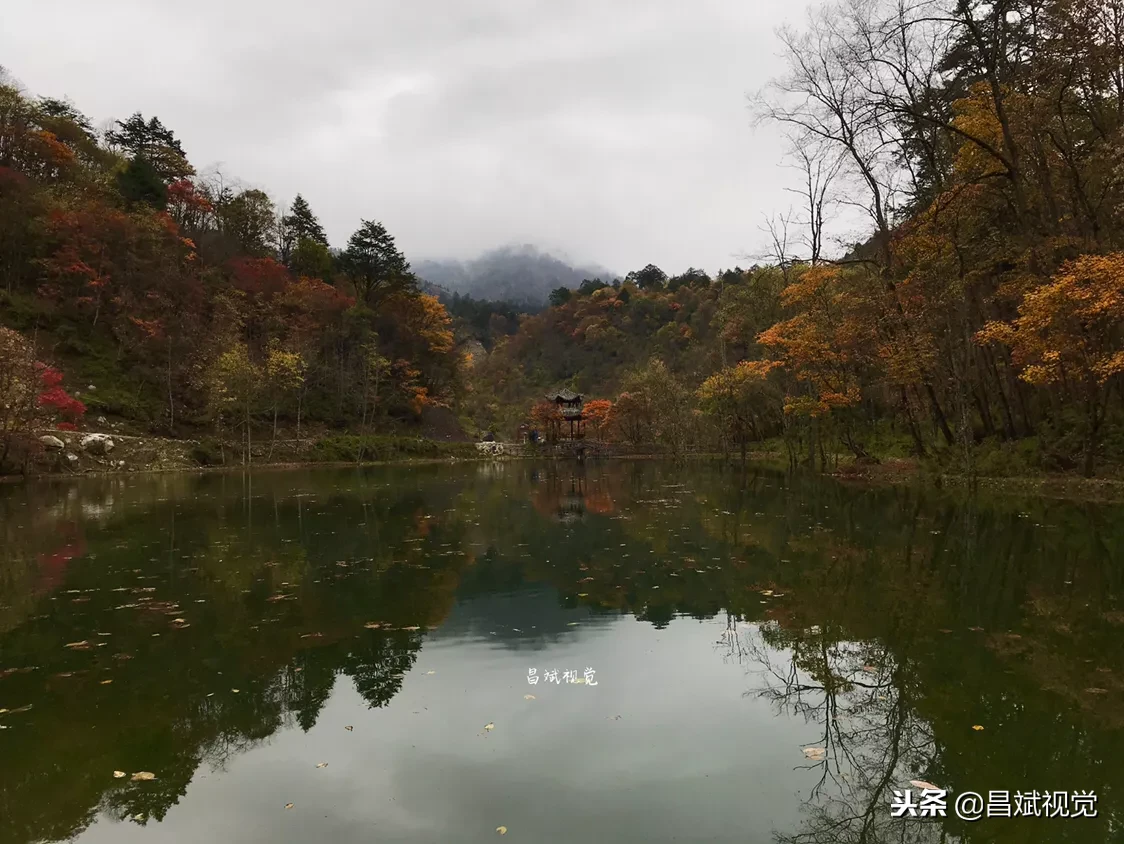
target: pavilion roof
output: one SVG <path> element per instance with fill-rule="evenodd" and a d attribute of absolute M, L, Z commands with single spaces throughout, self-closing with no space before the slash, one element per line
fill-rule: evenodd
<path fill-rule="evenodd" d="M 547 400 L 552 401 L 574 402 L 582 399 L 581 395 L 569 389 L 564 389 L 551 392 L 546 396 Z"/>

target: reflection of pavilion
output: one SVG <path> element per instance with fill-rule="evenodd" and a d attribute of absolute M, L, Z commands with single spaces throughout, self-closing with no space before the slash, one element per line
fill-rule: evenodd
<path fill-rule="evenodd" d="M 556 517 L 560 522 L 569 523 L 582 520 L 585 515 L 585 476 L 572 476 L 570 480 L 570 489 L 561 495 L 557 511 Z"/>
<path fill-rule="evenodd" d="M 534 487 L 531 497 L 532 505 L 541 516 L 565 523 L 583 520 L 587 514 L 607 515 L 615 511 L 613 496 L 603 486 L 604 477 L 589 481 L 579 465 L 576 471 L 569 473 L 552 471 L 532 470 L 529 476 Z"/>
<path fill-rule="evenodd" d="M 532 505 L 541 515 L 566 524 L 584 519 L 586 511 L 586 480 L 583 473 L 560 475 L 553 472 L 543 473 L 534 470 L 531 476 L 537 487 L 532 495 Z"/>

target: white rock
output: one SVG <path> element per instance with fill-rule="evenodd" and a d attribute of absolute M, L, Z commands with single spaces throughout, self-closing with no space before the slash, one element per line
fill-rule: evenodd
<path fill-rule="evenodd" d="M 39 442 L 45 447 L 49 449 L 59 450 L 65 447 L 65 443 L 60 439 L 52 435 L 44 435 L 39 438 Z"/>
<path fill-rule="evenodd" d="M 87 390 L 91 391 L 95 391 L 96 387 L 93 385 L 87 385 Z"/>
<path fill-rule="evenodd" d="M 97 424 L 101 425 L 105 425 L 108 424 L 107 418 L 103 416 L 99 416 L 97 419 Z"/>
<path fill-rule="evenodd" d="M 77 464 L 79 460 L 78 456 L 72 452 L 68 452 L 65 456 L 66 459 L 72 466 Z"/>
<path fill-rule="evenodd" d="M 114 442 L 107 434 L 95 433 L 83 437 L 80 444 L 83 450 L 95 455 L 104 455 L 112 451 L 115 446 Z"/>
<path fill-rule="evenodd" d="M 125 466 L 125 461 L 123 460 L 119 460 L 117 464 L 119 468 Z"/>

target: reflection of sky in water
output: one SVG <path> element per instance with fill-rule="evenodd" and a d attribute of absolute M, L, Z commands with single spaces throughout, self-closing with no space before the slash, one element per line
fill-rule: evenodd
<path fill-rule="evenodd" d="M 142 839 L 201 842 L 235 829 L 237 841 L 306 841 L 325 836 L 341 841 L 492 841 L 496 825 L 506 825 L 515 841 L 767 841 L 772 828 L 795 822 L 795 794 L 815 780 L 809 771 L 793 771 L 804 762 L 799 748 L 816 734 L 797 720 L 776 718 L 768 702 L 743 696 L 747 677 L 736 664 L 727 664 L 713 647 L 723 625 L 683 619 L 660 631 L 626 616 L 574 627 L 535 649 L 513 649 L 482 631 L 528 616 L 523 605 L 543 606 L 540 597 L 523 594 L 459 604 L 443 628 L 425 644 L 402 689 L 387 708 L 371 710 L 343 679 L 311 732 L 285 731 L 251 752 L 233 758 L 226 773 L 202 775 L 162 823 L 143 831 L 132 825 L 98 823 L 79 839 L 85 844 Z M 596 669 L 597 685 L 526 683 L 529 668 Z"/>

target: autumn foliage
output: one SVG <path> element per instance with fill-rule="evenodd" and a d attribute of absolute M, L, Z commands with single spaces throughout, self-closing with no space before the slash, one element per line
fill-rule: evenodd
<path fill-rule="evenodd" d="M 427 407 L 453 405 L 464 392 L 463 355 L 457 350 L 450 317 L 436 297 L 423 295 L 392 235 L 377 221 L 366 221 L 343 254 L 331 253 L 326 235 L 305 199 L 295 198 L 291 214 L 258 188 L 243 188 L 222 175 L 198 177 L 175 133 L 157 119 L 136 114 L 100 136 L 82 114 L 67 104 L 35 98 L 0 83 L 0 320 L 33 333 L 61 365 L 49 371 L 40 409 L 72 425 L 78 406 L 67 401 L 58 373 L 98 388 L 88 397 L 95 409 L 165 433 L 208 431 L 219 437 L 239 434 L 246 460 L 254 428 L 269 429 L 271 443 L 280 427 L 348 427 L 412 428 Z M 372 415 L 369 368 L 372 355 L 388 362 L 379 384 L 379 413 Z"/>

